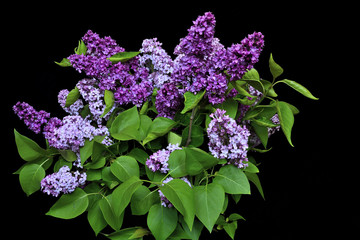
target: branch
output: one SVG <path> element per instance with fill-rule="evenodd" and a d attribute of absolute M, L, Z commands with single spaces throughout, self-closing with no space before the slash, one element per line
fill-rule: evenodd
<path fill-rule="evenodd" d="M 185 146 L 186 147 L 190 144 L 191 140 L 192 126 L 195 115 L 198 108 L 199 107 L 195 107 L 192 109 L 192 113 L 190 117 L 189 128 L 188 136 Z"/>

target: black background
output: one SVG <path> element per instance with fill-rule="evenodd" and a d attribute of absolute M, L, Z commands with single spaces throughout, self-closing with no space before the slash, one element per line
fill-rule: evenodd
<path fill-rule="evenodd" d="M 67 3 L 48 5 L 7 5 L 2 11 L 10 17 L 2 17 L 3 44 L 2 83 L 6 85 L 2 87 L 4 129 L 2 151 L 2 175 L 4 188 L 1 193 L 4 227 L 2 233 L 14 239 L 25 237 L 40 239 L 56 238 L 71 239 L 96 239 L 84 215 L 72 220 L 63 220 L 44 215 L 56 200 L 38 191 L 29 197 L 22 192 L 17 175 L 12 174 L 24 163 L 17 154 L 12 128 L 44 145 L 43 137 L 33 134 L 13 113 L 11 107 L 18 101 L 28 102 L 38 110 L 42 109 L 60 117 L 65 116 L 57 102 L 57 94 L 63 88 L 71 89 L 82 76 L 71 68 L 62 68 L 53 63 L 72 54 L 80 38 L 90 29 L 104 37 L 109 35 L 128 51 L 138 51 L 143 39 L 156 37 L 170 54 L 196 18 L 207 11 L 213 11 L 217 21 L 215 34 L 226 47 L 239 42 L 250 33 L 260 30 L 265 36 L 265 47 L 256 68 L 264 79 L 272 78 L 268 69 L 269 54 L 273 53 L 274 58 L 285 70 L 281 77 L 297 81 L 307 87 L 320 101 L 313 101 L 304 97 L 285 86 L 277 85 L 276 90 L 282 100 L 290 102 L 299 108 L 300 114 L 296 116 L 292 136 L 294 148 L 289 145 L 282 133 L 272 136 L 269 143 L 273 150 L 264 154 L 256 154 L 256 159 L 261 162 L 260 175 L 266 200 L 263 200 L 255 188 L 252 195 L 243 197 L 237 206 L 230 206 L 230 210 L 240 213 L 247 220 L 239 223 L 235 239 L 289 239 L 337 236 L 346 237 L 359 223 L 354 212 L 356 190 L 353 164 L 356 158 L 345 156 L 354 149 L 350 148 L 351 136 L 340 136 L 341 133 L 355 133 L 345 129 L 355 123 L 341 113 L 352 92 L 342 73 L 350 59 L 337 55 L 343 51 L 353 51 L 355 36 L 344 28 L 353 22 L 346 10 L 352 7 L 327 6 L 316 6 L 293 3 L 286 5 L 263 6 L 261 2 L 236 5 L 222 1 L 216 6 L 204 5 L 200 7 L 179 2 L 147 3 L 137 2 L 130 7 L 122 2 L 108 2 L 73 4 Z M 229 239 L 224 232 L 207 235 L 205 229 L 202 239 Z M 125 225 L 132 226 L 140 223 L 128 216 Z M 105 238 L 99 235 L 98 239 Z"/>

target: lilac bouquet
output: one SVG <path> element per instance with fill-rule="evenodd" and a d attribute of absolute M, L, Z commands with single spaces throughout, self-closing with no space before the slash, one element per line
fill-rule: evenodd
<path fill-rule="evenodd" d="M 258 175 L 259 170 L 252 152 L 269 152 L 268 141 L 270 136 L 281 130 L 290 145 L 294 117 L 299 111 L 294 105 L 278 100 L 274 87 L 278 84 L 285 84 L 306 97 L 317 100 L 304 86 L 292 80 L 285 79 L 279 80 L 283 70 L 270 54 L 269 64 L 272 80 L 262 79 L 254 67 L 264 47 L 264 35 L 258 31 L 250 34 L 238 43 L 225 47 L 215 35 L 215 17 L 210 11 L 195 20 L 174 50 L 175 60 L 168 54 L 157 39 L 145 39 L 138 51 L 127 51 L 116 43 L 111 37 L 102 37 L 90 30 L 83 36 L 73 54 L 56 63 L 62 67 L 71 67 L 87 76 L 78 81 L 71 90 L 60 90 L 57 101 L 67 114 L 62 120 L 43 110 L 39 110 L 24 102 L 18 102 L 12 107 L 15 113 L 35 134 L 43 134 L 47 144 L 45 149 L 29 138 L 14 130 L 16 144 L 20 157 L 27 162 L 17 171 L 22 189 L 28 196 L 39 190 L 57 199 L 46 215 L 64 219 L 71 219 L 86 213 L 88 221 L 97 236 L 100 232 L 110 239 L 143 239 L 150 234 L 157 240 L 174 239 L 198 239 L 204 227 L 210 232 L 224 230 L 233 240 L 239 220 L 245 219 L 238 213 L 227 211 L 228 202 L 233 201 L 238 205 L 243 194 L 250 194 L 250 181 L 263 197 L 263 192 Z M 146 218 L 147 226 L 122 227 L 127 207 L 133 216 Z"/>

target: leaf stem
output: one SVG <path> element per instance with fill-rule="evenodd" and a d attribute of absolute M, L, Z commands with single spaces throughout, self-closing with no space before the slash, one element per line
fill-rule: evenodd
<path fill-rule="evenodd" d="M 190 117 L 189 128 L 188 136 L 185 146 L 186 147 L 190 144 L 191 140 L 192 126 L 195 115 L 197 111 L 198 107 L 194 107 L 192 110 L 192 113 Z"/>

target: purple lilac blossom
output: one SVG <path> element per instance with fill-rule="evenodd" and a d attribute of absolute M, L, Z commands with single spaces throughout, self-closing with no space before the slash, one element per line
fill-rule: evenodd
<path fill-rule="evenodd" d="M 254 64 L 258 62 L 260 54 L 264 46 L 264 37 L 261 32 L 255 32 L 252 34 L 250 34 L 239 43 L 238 44 L 234 44 L 225 51 L 223 50 L 218 52 L 217 55 L 216 66 L 221 69 L 226 69 L 228 74 L 230 75 L 230 81 L 237 80 L 241 79 L 248 69 L 249 70 L 253 68 Z"/>
<path fill-rule="evenodd" d="M 170 144 L 164 149 L 158 150 L 158 151 L 154 153 L 147 159 L 146 164 L 149 169 L 154 172 L 159 171 L 162 173 L 167 173 L 169 170 L 168 165 L 167 161 L 168 162 L 170 155 L 171 152 L 182 149 L 183 148 L 179 147 L 179 144 Z"/>
<path fill-rule="evenodd" d="M 172 203 L 169 201 L 161 191 L 162 190 L 158 190 L 161 202 L 161 204 L 162 206 L 170 208 L 173 207 Z M 192 186 L 188 179 L 185 177 L 181 177 L 183 178 L 179 178 L 185 182 L 192 188 Z M 170 177 L 166 178 L 163 182 L 163 184 L 165 184 L 173 180 L 175 178 Z"/>
<path fill-rule="evenodd" d="M 243 168 L 247 167 L 247 163 L 248 139 L 250 135 L 250 132 L 245 125 L 243 126 L 237 124 L 235 120 L 231 118 L 227 115 L 225 115 L 226 111 L 221 109 L 216 109 L 216 111 L 209 115 L 212 119 L 208 127 L 207 132 L 209 139 L 208 147 L 211 153 L 214 157 L 221 159 L 227 159 L 229 164 L 233 164 L 239 168 Z"/>
<path fill-rule="evenodd" d="M 81 99 L 79 99 L 73 103 L 70 107 L 65 107 L 66 103 L 67 95 L 68 97 L 69 91 L 66 89 L 64 89 L 60 91 L 58 95 L 58 102 L 65 112 L 69 113 L 71 115 L 78 115 L 80 110 L 84 107 L 83 102 Z"/>
<path fill-rule="evenodd" d="M 155 103 L 156 109 L 159 112 L 158 117 L 165 117 L 170 119 L 174 118 L 177 111 L 183 107 L 184 98 L 183 95 L 183 90 L 177 87 L 175 82 L 170 82 L 162 85 L 162 86 L 157 92 Z"/>
<path fill-rule="evenodd" d="M 64 166 L 59 169 L 59 171 L 52 174 L 46 176 L 41 182 L 41 190 L 49 195 L 56 197 L 61 193 L 68 194 L 68 193 L 72 193 L 78 187 L 80 187 L 84 185 L 86 181 L 87 176 L 85 172 L 83 173 L 78 172 L 80 171 L 70 172 L 70 168 L 68 166 Z"/>
<path fill-rule="evenodd" d="M 139 50 L 142 54 L 139 59 L 140 65 L 148 68 L 151 73 L 148 78 L 153 82 L 154 87 L 159 88 L 166 82 L 170 82 L 170 75 L 173 71 L 173 62 L 171 58 L 162 47 L 162 43 L 158 42 L 156 37 L 152 39 L 145 39 L 142 44 L 142 48 Z"/>
<path fill-rule="evenodd" d="M 45 129 L 44 133 L 45 137 L 48 141 L 50 146 L 61 150 L 70 149 L 75 152 L 78 152 L 80 147 L 84 145 L 86 139 L 92 140 L 94 136 L 100 135 L 104 135 L 108 136 L 109 134 L 108 130 L 105 126 L 101 126 L 97 128 L 91 125 L 91 120 L 84 119 L 80 116 L 76 115 L 74 116 L 68 116 L 64 117 L 62 121 L 56 118 L 51 119 L 51 125 Z"/>
<path fill-rule="evenodd" d="M 50 119 L 50 114 L 43 110 L 37 111 L 30 105 L 28 103 L 24 102 L 18 102 L 13 106 L 13 110 L 18 117 L 22 120 L 23 120 L 26 126 L 37 134 L 41 132 L 41 129 L 42 125 L 47 124 L 49 117 Z"/>

